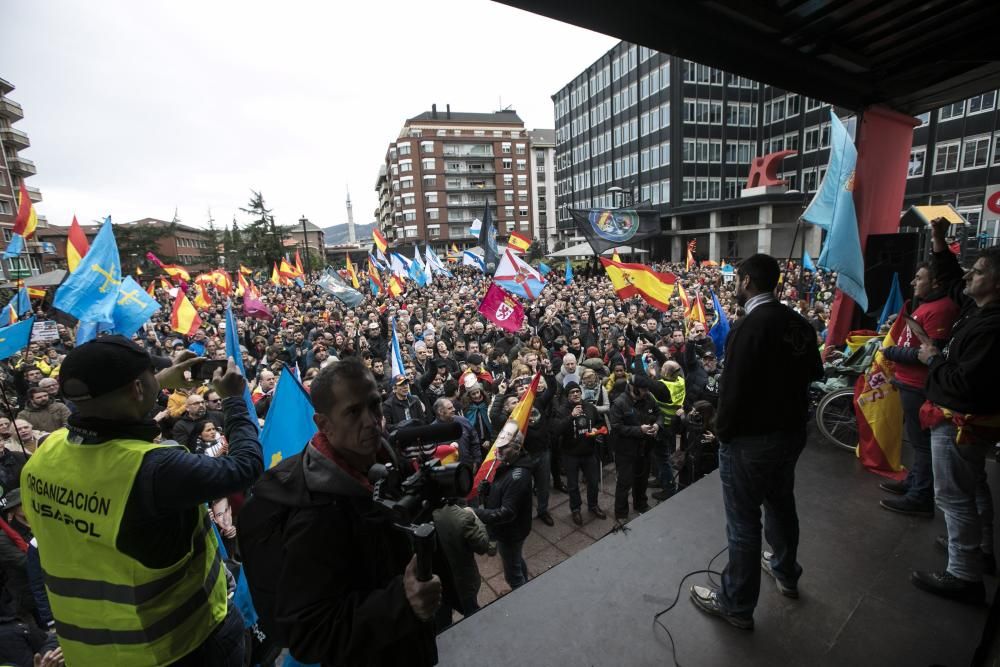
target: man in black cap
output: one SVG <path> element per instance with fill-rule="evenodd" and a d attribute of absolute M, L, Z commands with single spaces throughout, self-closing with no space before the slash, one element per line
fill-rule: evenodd
<path fill-rule="evenodd" d="M 218 369 L 212 382 L 223 400 L 229 455 L 215 458 L 190 454 L 181 446 L 153 444 L 159 429 L 149 416 L 160 390 L 187 387 L 186 373 L 202 359 L 184 351 L 175 365 L 154 374 L 154 360 L 141 348 L 122 336 L 107 336 L 74 349 L 63 362 L 59 378 L 62 392 L 79 410 L 70 417 L 68 428 L 54 432 L 29 460 L 22 473 L 22 494 L 26 514 L 37 539 L 51 606 L 67 664 L 101 664 L 242 665 L 243 619 L 227 601 L 226 575 L 203 503 L 249 487 L 264 469 L 260 446 L 244 400 L 245 381 L 231 358 L 225 373 Z"/>
<path fill-rule="evenodd" d="M 395 377 L 393 381 L 392 394 L 383 402 L 383 412 L 386 430 L 390 432 L 396 429 L 400 424 L 412 420 L 417 420 L 421 424 L 426 422 L 424 403 L 416 396 L 410 393 L 410 383 L 406 375 L 400 374 Z"/>

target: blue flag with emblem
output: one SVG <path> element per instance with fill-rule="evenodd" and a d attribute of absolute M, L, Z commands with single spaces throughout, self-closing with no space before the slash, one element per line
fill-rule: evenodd
<path fill-rule="evenodd" d="M 314 411 L 309 396 L 302 385 L 286 365 L 282 369 L 260 437 L 263 450 L 265 467 L 271 468 L 285 458 L 296 455 L 304 449 L 317 430 L 312 418 Z"/>
<path fill-rule="evenodd" d="M 112 314 L 114 331 L 126 337 L 130 337 L 144 325 L 161 307 L 160 303 L 152 297 L 130 276 L 126 276 L 123 280 L 119 290 L 115 308 Z"/>
<path fill-rule="evenodd" d="M 8 327 L 0 328 L 0 360 L 5 360 L 27 347 L 30 341 L 31 334 L 34 321 L 34 317 L 28 319 Z"/>
<path fill-rule="evenodd" d="M 802 219 L 826 231 L 826 237 L 817 265 L 824 269 L 838 272 L 837 287 L 859 305 L 864 312 L 868 310 L 868 299 L 864 285 L 864 263 L 853 196 L 857 150 L 847 130 L 831 109 L 831 145 L 827 172 L 818 191 L 803 214 Z"/>
<path fill-rule="evenodd" d="M 86 254 L 75 271 L 70 274 L 56 292 L 53 305 L 56 309 L 73 316 L 82 321 L 97 322 L 110 322 L 118 299 L 119 288 L 122 282 L 120 259 L 114 235 L 110 216 L 105 221 Z"/>
<path fill-rule="evenodd" d="M 709 336 L 715 345 L 717 359 L 720 361 L 724 360 L 726 342 L 731 328 L 727 317 L 713 289 L 711 292 L 715 319 L 713 324 L 709 331 Z"/>

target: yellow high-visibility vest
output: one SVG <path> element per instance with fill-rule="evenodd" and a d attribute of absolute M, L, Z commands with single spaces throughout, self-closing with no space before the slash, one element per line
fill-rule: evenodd
<path fill-rule="evenodd" d="M 65 428 L 51 434 L 23 468 L 21 479 L 22 504 L 37 541 L 49 601 L 67 665 L 161 665 L 176 661 L 200 646 L 227 615 L 227 583 L 214 532 L 210 531 L 207 513 L 200 508 L 191 508 L 194 526 L 185 556 L 166 568 L 149 568 L 116 548 L 126 502 L 145 454 L 160 446 L 139 440 L 117 439 L 94 445 L 73 443 Z"/>

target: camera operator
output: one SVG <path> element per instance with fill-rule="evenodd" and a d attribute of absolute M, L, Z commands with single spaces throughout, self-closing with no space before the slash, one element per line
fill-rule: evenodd
<path fill-rule="evenodd" d="M 431 665 L 437 663 L 433 618 L 443 595 L 439 578 L 419 582 L 416 575 L 416 561 L 408 536 L 398 529 L 372 499 L 373 489 L 367 474 L 376 462 L 395 463 L 395 454 L 381 436 L 382 402 L 373 376 L 358 358 L 350 357 L 325 367 L 313 381 L 310 392 L 318 432 L 301 453 L 287 459 L 264 474 L 239 518 L 238 534 L 249 581 L 265 633 L 270 629 L 298 661 L 340 665 Z M 275 533 L 280 535 L 280 544 L 273 543 Z"/>
<path fill-rule="evenodd" d="M 502 428 L 494 444 L 500 464 L 492 483 L 484 481 L 479 487 L 480 507 L 475 510 L 477 516 L 486 526 L 491 537 L 497 541 L 499 553 L 502 559 L 505 579 L 513 590 L 527 582 L 528 572 L 522 553 L 524 542 L 531 532 L 532 494 L 532 471 L 535 466 L 530 455 L 523 452 L 523 438 L 516 421 L 507 421 Z"/>

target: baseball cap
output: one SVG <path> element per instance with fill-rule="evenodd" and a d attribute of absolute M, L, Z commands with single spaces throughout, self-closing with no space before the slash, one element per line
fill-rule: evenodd
<path fill-rule="evenodd" d="M 409 383 L 409 380 L 407 376 L 403 374 L 399 374 L 394 378 L 393 382 L 395 386 L 398 386 Z"/>
<path fill-rule="evenodd" d="M 700 356 L 704 359 L 715 359 L 716 357 L 715 353 L 710 350 L 707 350 Z"/>
<path fill-rule="evenodd" d="M 93 399 L 119 389 L 137 378 L 145 371 L 153 369 L 153 361 L 147 352 L 130 340 L 120 335 L 112 335 L 95 339 L 75 348 L 67 355 L 62 364 L 59 375 L 60 388 L 64 396 L 73 401 Z"/>

